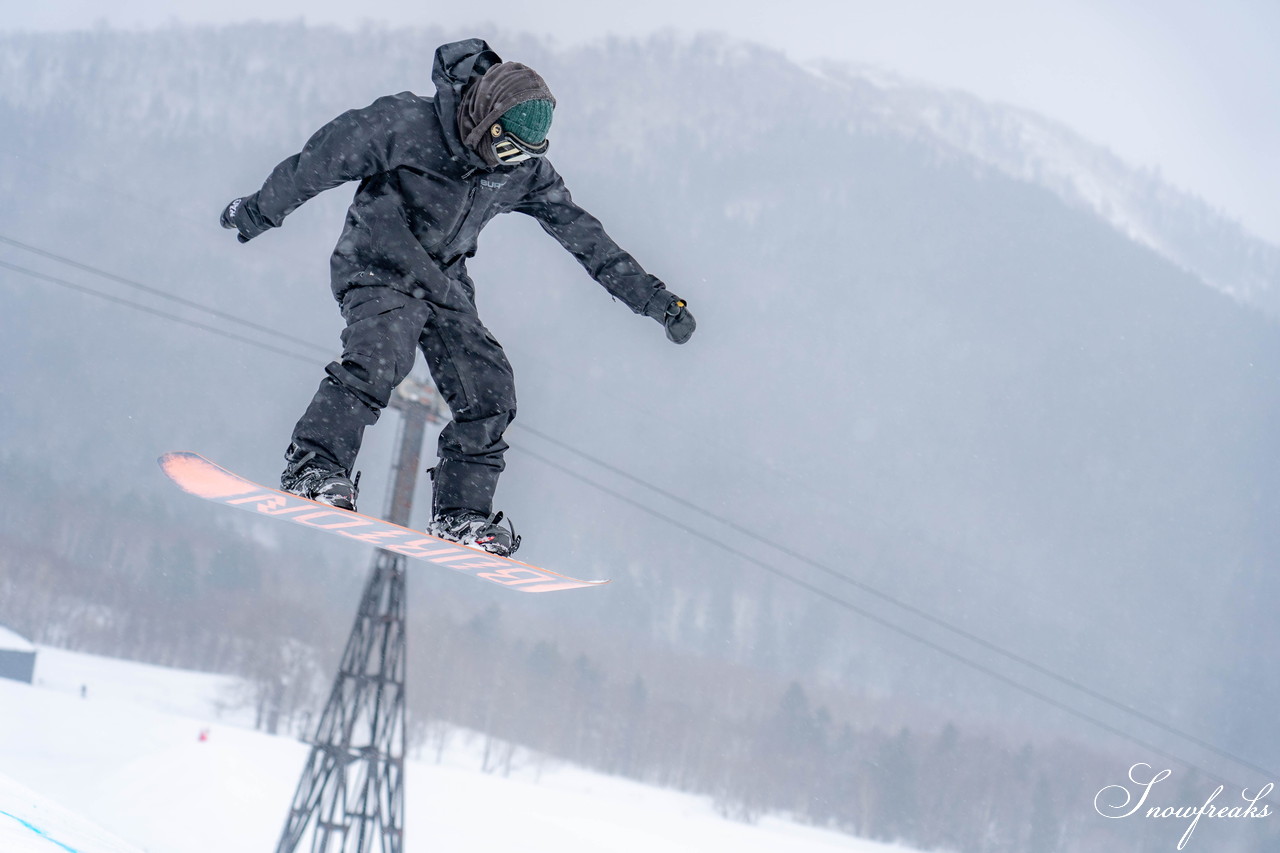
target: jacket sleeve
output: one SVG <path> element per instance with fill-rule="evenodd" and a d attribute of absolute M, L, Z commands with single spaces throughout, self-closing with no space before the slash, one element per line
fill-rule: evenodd
<path fill-rule="evenodd" d="M 307 201 L 325 190 L 395 168 L 400 158 L 397 148 L 398 130 L 402 122 L 396 96 L 387 96 L 362 109 L 349 110 L 320 128 L 306 143 L 300 153 L 288 158 L 275 167 L 259 191 L 246 198 L 243 204 L 249 222 L 257 233 L 281 225 L 285 217 Z"/>
<path fill-rule="evenodd" d="M 538 162 L 538 172 L 532 187 L 515 209 L 537 219 L 544 230 L 552 236 L 581 263 L 588 273 L 612 295 L 628 306 L 635 313 L 660 318 L 672 298 L 662 281 L 646 272 L 631 255 L 621 249 L 609 236 L 596 218 L 575 203 L 556 170 L 545 159 Z"/>

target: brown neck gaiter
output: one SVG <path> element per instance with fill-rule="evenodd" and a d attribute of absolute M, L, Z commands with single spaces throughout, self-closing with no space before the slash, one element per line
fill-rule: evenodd
<path fill-rule="evenodd" d="M 520 63 L 505 62 L 492 66 L 482 77 L 469 84 L 462 94 L 458 110 L 457 123 L 461 139 L 467 147 L 477 152 L 488 165 L 495 167 L 499 165 L 488 139 L 489 129 L 510 108 L 529 100 L 548 100 L 555 104 L 555 100 L 545 82 L 536 71 Z"/>

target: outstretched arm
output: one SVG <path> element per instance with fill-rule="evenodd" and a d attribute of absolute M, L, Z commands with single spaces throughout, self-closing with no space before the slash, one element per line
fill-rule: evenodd
<path fill-rule="evenodd" d="M 279 227 L 286 216 L 315 195 L 349 181 L 361 179 L 395 167 L 397 159 L 395 128 L 403 118 L 397 102 L 400 96 L 387 96 L 364 108 L 347 111 L 325 125 L 308 140 L 301 151 L 278 164 L 268 177 L 259 191 L 232 202 L 224 212 L 221 220 L 224 227 L 237 228 L 242 243 L 273 227 Z"/>
<path fill-rule="evenodd" d="M 623 250 L 611 239 L 597 219 L 574 202 L 563 181 L 549 161 L 542 160 L 537 163 L 538 172 L 534 186 L 515 209 L 537 219 L 543 228 L 579 261 L 589 274 L 611 294 L 637 313 L 652 317 L 666 326 L 669 338 L 683 344 L 693 332 L 694 322 L 683 301 L 668 291 L 662 281 L 646 272 L 632 256 Z"/>

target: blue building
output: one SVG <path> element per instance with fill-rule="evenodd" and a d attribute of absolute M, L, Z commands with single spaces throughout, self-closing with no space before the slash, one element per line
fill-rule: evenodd
<path fill-rule="evenodd" d="M 34 672 L 36 655 L 36 647 L 19 635 L 0 625 L 0 677 L 32 684 Z"/>

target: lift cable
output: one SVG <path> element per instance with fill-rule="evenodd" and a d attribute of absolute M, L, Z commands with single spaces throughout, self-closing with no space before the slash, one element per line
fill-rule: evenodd
<path fill-rule="evenodd" d="M 867 584 L 850 577 L 795 550 L 764 537 L 744 525 L 704 509 L 686 499 L 519 421 L 520 429 L 680 505 L 696 511 L 748 537 L 853 586 L 934 625 L 1120 711 L 1252 771 L 1270 777 L 1275 776 L 1261 766 L 1084 685 Z M 1073 708 L 942 645 L 929 640 L 738 549 L 565 468 L 559 468 L 568 475 L 609 494 L 661 520 L 820 597 L 923 644 L 1038 699 L 1099 726 L 1146 749 L 1193 767 L 1182 759 L 1139 740 L 1106 723 Z M 314 365 L 316 359 L 128 300 L 0 260 L 0 267 L 79 292 L 260 348 L 288 358 Z M 0 241 L 41 255 L 49 259 L 150 292 L 164 293 L 140 283 L 0 235 Z M 247 320 L 166 294 L 168 298 L 260 331 L 316 349 L 321 347 Z M 523 446 L 519 451 L 551 466 L 561 467 Z"/>

